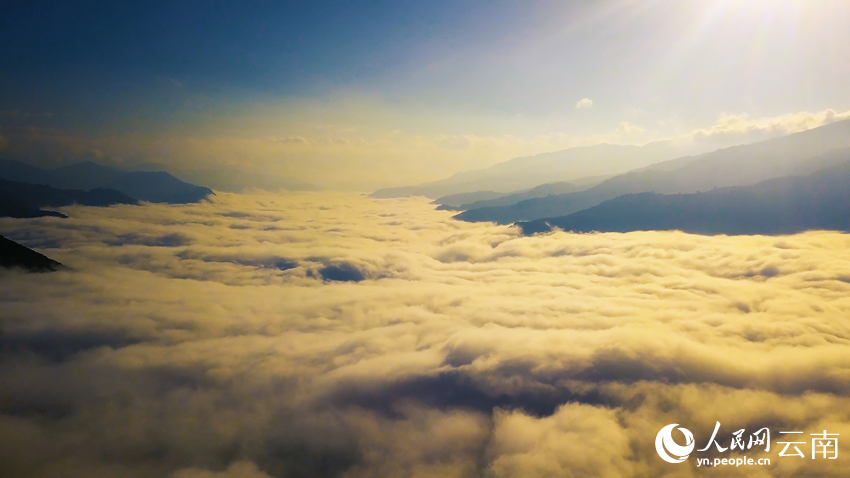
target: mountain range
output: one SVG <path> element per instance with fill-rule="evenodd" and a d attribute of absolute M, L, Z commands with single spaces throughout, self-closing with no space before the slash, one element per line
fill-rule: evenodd
<path fill-rule="evenodd" d="M 389 198 L 421 195 L 432 199 L 450 195 L 483 191 L 497 192 L 516 192 L 551 182 L 570 181 L 596 176 L 609 176 L 680 156 L 682 149 L 667 141 L 640 146 L 605 144 L 581 147 L 517 158 L 483 169 L 458 173 L 448 178 L 414 186 L 380 189 L 370 195 L 375 198 Z"/>
<path fill-rule="evenodd" d="M 843 163 L 820 170 L 807 176 L 795 176 L 769 179 L 750 186 L 722 188 L 703 193 L 664 195 L 653 193 L 627 194 L 567 216 L 517 223 L 524 234 L 548 232 L 556 228 L 574 232 L 626 232 L 642 230 L 680 230 L 685 232 L 703 234 L 791 234 L 808 230 L 822 229 L 850 231 L 850 158 Z"/>
<path fill-rule="evenodd" d="M 727 148 L 704 154 L 673 159 L 615 176 L 582 191 L 525 200 L 507 206 L 485 207 L 469 209 L 454 218 L 467 221 L 492 221 L 503 224 L 569 215 L 625 194 L 652 192 L 667 194 L 707 191 L 717 188 L 746 185 L 772 178 L 801 174 L 842 161 L 850 151 L 850 121 L 842 121 L 806 131 L 757 143 Z"/>
<path fill-rule="evenodd" d="M 88 191 L 68 189 L 60 189 L 43 185 L 4 180 L 0 179 L 0 217 L 32 218 L 45 216 L 66 217 L 62 214 L 54 211 L 46 211 L 41 209 L 47 207 L 61 207 L 76 204 L 90 206 L 108 206 L 114 204 L 138 204 L 137 200 L 118 191 L 112 189 L 94 188 Z"/>
<path fill-rule="evenodd" d="M 15 160 L 0 159 L 0 179 L 24 183 L 43 185 L 58 189 L 75 190 L 110 189 L 121 193 L 133 199 L 152 202 L 181 204 L 199 201 L 214 193 L 208 188 L 183 182 L 165 171 L 148 172 L 144 171 L 130 172 L 88 161 L 53 169 L 43 169 Z"/>
<path fill-rule="evenodd" d="M 520 191 L 489 196 L 473 193 L 467 193 L 439 198 L 433 202 L 440 204 L 438 209 L 445 210 L 465 210 L 492 207 L 509 206 L 528 199 L 540 198 L 576 192 L 585 190 L 603 181 L 606 177 L 596 177 L 584 178 L 570 182 L 563 181 L 543 184 L 533 188 Z M 468 200 L 456 206 L 450 203 L 458 202 L 462 200 Z"/>

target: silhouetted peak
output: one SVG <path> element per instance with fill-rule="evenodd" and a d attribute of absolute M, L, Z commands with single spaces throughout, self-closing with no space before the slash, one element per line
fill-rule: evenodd
<path fill-rule="evenodd" d="M 24 246 L 6 238 L 0 234 L 0 267 L 5 268 L 20 268 L 32 272 L 42 272 L 55 271 L 64 268 L 62 264 Z"/>

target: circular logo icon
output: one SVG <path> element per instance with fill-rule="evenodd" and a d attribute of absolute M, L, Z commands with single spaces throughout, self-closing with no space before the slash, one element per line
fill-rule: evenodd
<path fill-rule="evenodd" d="M 685 445 L 681 446 L 674 441 L 672 435 L 673 431 L 679 424 L 671 424 L 662 428 L 658 433 L 656 437 L 655 444 L 658 455 L 664 460 L 670 463 L 680 463 L 686 460 L 695 447 L 694 439 L 692 433 L 688 430 L 682 427 L 678 428 L 685 437 Z"/>

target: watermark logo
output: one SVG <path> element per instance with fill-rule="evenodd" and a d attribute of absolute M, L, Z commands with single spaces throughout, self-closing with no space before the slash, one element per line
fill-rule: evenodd
<path fill-rule="evenodd" d="M 680 427 L 678 429 L 685 437 L 685 445 L 682 446 L 675 442 L 672 436 L 673 431 L 679 424 L 671 424 L 662 428 L 658 433 L 656 437 L 655 444 L 657 452 L 661 458 L 669 463 L 680 463 L 685 461 L 693 450 L 695 446 L 694 438 L 691 432 L 687 429 Z"/>
<path fill-rule="evenodd" d="M 734 431 L 729 442 L 718 437 L 722 425 L 717 421 L 711 436 L 704 447 L 695 451 L 706 453 L 716 452 L 720 453 L 737 451 L 744 452 L 763 447 L 764 454 L 771 452 L 771 434 L 769 428 L 763 427 L 748 435 L 745 428 Z M 674 464 L 685 462 L 696 447 L 694 437 L 690 431 L 674 423 L 663 427 L 656 435 L 655 445 L 658 455 L 666 462 Z M 838 433 L 823 432 L 812 433 L 810 459 L 838 459 Z M 702 467 L 757 465 L 771 465 L 771 458 L 763 455 L 749 459 L 746 455 L 728 458 L 714 457 L 713 458 L 696 456 L 696 467 Z M 808 444 L 805 440 L 805 431 L 780 431 L 781 438 L 800 441 L 779 441 L 775 443 L 785 445 L 779 452 L 778 457 L 792 457 L 807 458 Z M 685 439 L 684 445 L 680 445 L 672 436 L 674 430 L 679 430 Z"/>

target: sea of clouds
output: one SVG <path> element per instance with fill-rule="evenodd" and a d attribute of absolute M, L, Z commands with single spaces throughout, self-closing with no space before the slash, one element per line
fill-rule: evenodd
<path fill-rule="evenodd" d="M 847 459 L 840 449 L 838 460 L 778 457 L 779 448 L 746 450 L 747 457 L 771 457 L 771 466 L 696 468 L 694 455 L 683 464 L 667 464 L 656 455 L 654 440 L 659 428 L 674 422 L 692 431 L 701 449 L 720 420 L 719 440 L 728 446 L 733 430 L 769 428 L 850 435 L 850 235 L 821 231 L 782 237 L 709 237 L 673 232 L 653 232 L 522 237 L 512 227 L 458 222 L 423 199 L 373 200 L 357 194 L 305 193 L 301 194 L 220 194 L 204 204 L 62 208 L 70 218 L 0 219 L 0 232 L 71 267 L 44 275 L 0 270 L 0 475 L 7 477 L 445 477 L 846 476 Z M 700 456 L 738 457 L 739 451 Z"/>

